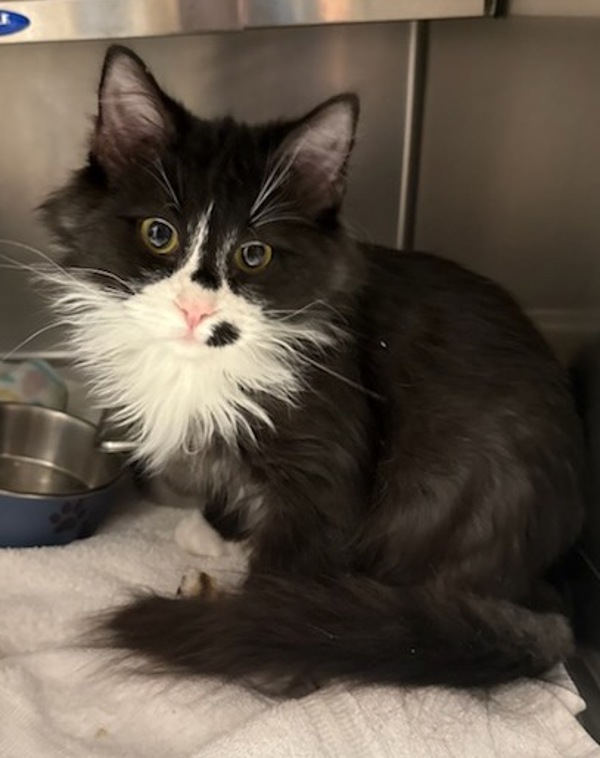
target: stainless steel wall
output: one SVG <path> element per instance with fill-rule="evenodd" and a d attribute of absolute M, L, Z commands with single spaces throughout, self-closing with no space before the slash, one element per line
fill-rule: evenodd
<path fill-rule="evenodd" d="M 347 203 L 353 226 L 368 238 L 393 245 L 396 232 L 405 90 L 407 26 L 396 23 L 286 30 L 252 31 L 228 34 L 136 40 L 129 44 L 145 59 L 166 88 L 202 116 L 230 114 L 252 121 L 302 113 L 328 96 L 349 89 L 360 92 L 363 110 Z M 0 236 L 47 249 L 47 241 L 32 209 L 83 160 L 90 119 L 95 110 L 95 92 L 105 45 L 102 41 L 0 46 L 0 91 L 3 105 L 0 120 Z M 30 334 L 46 320 L 39 297 L 20 275 L 0 267 L 0 356 Z M 0 244 L 0 254 L 31 261 L 34 257 L 5 244 Z M 55 344 L 50 333 L 30 345 L 41 351 Z"/>
<path fill-rule="evenodd" d="M 530 310 L 566 353 L 589 334 L 600 329 L 600 20 L 517 18 L 488 21 L 433 22 L 430 31 L 430 48 L 423 142 L 422 175 L 418 207 L 417 243 L 420 247 L 444 253 L 506 284 Z"/>

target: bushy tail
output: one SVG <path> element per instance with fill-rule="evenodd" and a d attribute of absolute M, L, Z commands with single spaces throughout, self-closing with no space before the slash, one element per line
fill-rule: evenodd
<path fill-rule="evenodd" d="M 390 683 L 400 685 L 488 686 L 523 676 L 537 676 L 571 654 L 572 636 L 567 618 L 558 613 L 536 612 L 504 601 L 474 596 L 443 597 L 432 588 L 406 590 L 389 587 L 361 577 L 323 583 L 267 577 L 253 581 L 238 594 L 220 594 L 210 599 L 145 597 L 111 615 L 104 625 L 111 646 L 141 652 L 148 662 L 148 670 L 213 675 L 244 681 L 271 692 L 290 692 L 310 681 L 321 684 L 339 679 L 365 683 Z"/>

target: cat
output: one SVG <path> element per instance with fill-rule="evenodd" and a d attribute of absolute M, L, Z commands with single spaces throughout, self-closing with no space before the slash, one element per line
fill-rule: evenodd
<path fill-rule="evenodd" d="M 149 670 L 221 676 L 284 695 L 336 681 L 406 685 L 489 686 L 523 676 L 539 676 L 574 650 L 566 607 L 549 580 L 553 568 L 574 542 L 581 528 L 581 432 L 564 372 L 542 337 L 503 288 L 453 262 L 425 253 L 403 253 L 356 241 L 346 230 L 340 214 L 359 111 L 355 94 L 336 95 L 300 118 L 252 126 L 229 119 L 201 120 L 163 92 L 143 62 L 129 49 L 113 45 L 106 54 L 99 90 L 99 108 L 86 165 L 44 203 L 42 214 L 70 273 L 52 276 L 55 307 L 69 327 L 71 344 L 99 400 L 136 441 L 135 459 L 150 472 L 161 472 L 176 490 L 195 497 L 214 527 L 230 540 L 245 540 L 249 553 L 249 576 L 237 592 L 212 587 L 204 598 L 140 596 L 132 604 L 110 611 L 103 624 L 107 645 L 140 653 Z"/>

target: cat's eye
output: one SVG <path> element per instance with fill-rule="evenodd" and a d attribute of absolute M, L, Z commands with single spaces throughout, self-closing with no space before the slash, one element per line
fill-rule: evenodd
<path fill-rule="evenodd" d="M 157 255 L 168 255 L 176 251 L 179 245 L 179 236 L 177 231 L 172 224 L 162 218 L 151 217 L 143 220 L 140 225 L 140 235 L 144 243 L 150 251 Z"/>
<path fill-rule="evenodd" d="M 242 244 L 235 252 L 234 257 L 235 264 L 242 270 L 248 273 L 256 273 L 267 267 L 272 258 L 272 248 L 263 242 L 253 241 Z"/>

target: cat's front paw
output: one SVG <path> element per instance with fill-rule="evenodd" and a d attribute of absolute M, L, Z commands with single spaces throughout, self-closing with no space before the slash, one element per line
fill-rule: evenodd
<path fill-rule="evenodd" d="M 203 571 L 196 569 L 191 569 L 184 574 L 177 589 L 177 596 L 183 598 L 189 598 L 193 597 L 207 600 L 214 599 L 218 594 L 218 589 L 214 580 L 210 575 Z"/>
<path fill-rule="evenodd" d="M 198 510 L 194 510 L 189 514 L 177 525 L 174 535 L 176 543 L 184 550 L 193 555 L 217 558 L 231 554 L 231 546 L 220 535 L 204 518 Z"/>

